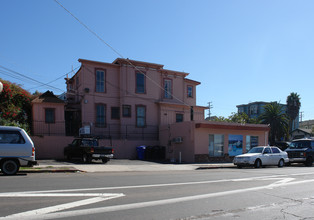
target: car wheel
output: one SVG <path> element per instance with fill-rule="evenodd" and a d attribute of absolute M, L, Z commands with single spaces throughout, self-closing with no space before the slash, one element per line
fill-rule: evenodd
<path fill-rule="evenodd" d="M 308 157 L 306 160 L 305 165 L 309 167 L 311 167 L 313 163 L 313 161 L 312 157 Z"/>
<path fill-rule="evenodd" d="M 260 159 L 257 159 L 254 164 L 254 167 L 257 168 L 258 168 L 262 167 L 262 163 Z"/>
<path fill-rule="evenodd" d="M 284 160 L 282 159 L 280 159 L 278 163 L 278 167 L 283 167 L 284 165 Z"/>
<path fill-rule="evenodd" d="M 103 158 L 102 161 L 104 163 L 106 163 L 110 160 L 107 158 Z"/>
<path fill-rule="evenodd" d="M 1 171 L 2 171 L 4 175 L 14 175 L 18 172 L 19 168 L 19 165 L 17 161 L 15 160 L 8 159 L 10 160 L 5 160 L 1 165 Z"/>
<path fill-rule="evenodd" d="M 67 160 L 70 161 L 72 160 L 72 156 L 71 155 L 67 155 Z"/>
<path fill-rule="evenodd" d="M 241 165 L 237 165 L 237 168 L 241 169 L 243 167 Z"/>
<path fill-rule="evenodd" d="M 82 162 L 85 163 L 91 163 L 92 159 L 91 157 L 86 154 L 83 154 L 82 158 Z"/>

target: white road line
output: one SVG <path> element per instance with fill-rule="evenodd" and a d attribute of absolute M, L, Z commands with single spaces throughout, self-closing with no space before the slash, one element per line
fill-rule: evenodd
<path fill-rule="evenodd" d="M 112 206 L 96 208 L 77 210 L 73 211 L 69 211 L 54 213 L 44 215 L 28 216 L 23 216 L 21 212 L 19 217 L 25 219 L 33 219 L 31 220 L 40 219 L 53 219 L 71 217 L 89 215 L 125 210 L 142 208 L 155 206 L 171 204 L 181 202 L 185 202 L 203 199 L 206 199 L 214 197 L 224 196 L 234 194 L 247 192 L 252 191 L 256 191 L 264 189 L 269 188 L 270 184 L 265 186 L 262 186 L 243 189 L 234 190 L 219 192 L 200 195 L 190 196 L 168 199 L 152 201 L 147 202 L 133 203 L 129 204 Z M 292 182 L 285 183 L 285 186 L 308 183 L 314 182 L 314 178 L 310 180 L 307 180 Z M 282 186 L 279 184 L 273 188 L 280 186 Z M 2 219 L 7 219 L 6 217 Z"/>
<path fill-rule="evenodd" d="M 88 191 L 108 190 L 127 189 L 145 188 L 158 187 L 166 187 L 171 186 L 190 185 L 203 184 L 214 183 L 218 183 L 234 181 L 234 182 L 243 181 L 248 181 L 261 180 L 271 178 L 283 178 L 291 176 L 313 175 L 314 175 L 314 172 L 310 172 L 308 173 L 303 173 L 275 175 L 265 176 L 256 177 L 244 178 L 233 179 L 211 180 L 207 181 L 189 182 L 183 182 L 160 184 L 140 185 L 132 186 L 128 186 L 106 187 L 90 188 L 78 189 L 74 189 L 52 190 L 34 191 L 14 192 L 15 193 L 27 194 L 30 193 L 48 193 L 67 192 Z M 0 193 L 0 198 L 2 194 L 9 194 L 7 193 Z"/>
<path fill-rule="evenodd" d="M 2 193 L 4 194 L 0 194 L 0 197 L 110 197 L 120 195 L 125 195 L 123 194 L 105 193 Z"/>
<path fill-rule="evenodd" d="M 114 197 L 98 197 L 87 199 L 69 203 L 43 208 L 29 211 L 15 214 L 4 217 L 3 219 L 32 219 L 36 217 L 34 216 L 40 216 L 39 219 L 46 214 L 54 212 L 61 211 L 68 209 L 91 204 L 107 200 L 119 197 L 122 197 L 120 196 L 116 196 Z"/>

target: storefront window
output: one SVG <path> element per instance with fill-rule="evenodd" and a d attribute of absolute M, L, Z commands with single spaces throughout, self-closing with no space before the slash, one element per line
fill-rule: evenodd
<path fill-rule="evenodd" d="M 224 135 L 220 134 L 209 134 L 209 156 L 214 157 L 218 157 L 223 156 L 224 142 Z"/>
<path fill-rule="evenodd" d="M 243 153 L 243 149 L 242 151 L 243 145 L 243 136 L 241 135 L 229 135 L 228 146 L 228 150 L 229 156 L 235 156 Z"/>
<path fill-rule="evenodd" d="M 252 148 L 258 146 L 258 136 L 251 136 L 247 135 L 246 138 L 246 152 L 247 152 Z"/>

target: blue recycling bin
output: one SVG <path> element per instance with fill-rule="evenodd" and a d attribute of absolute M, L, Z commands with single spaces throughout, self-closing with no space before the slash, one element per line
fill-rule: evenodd
<path fill-rule="evenodd" d="M 137 156 L 139 160 L 144 160 L 145 158 L 145 154 L 146 146 L 139 146 L 136 148 L 137 152 Z"/>

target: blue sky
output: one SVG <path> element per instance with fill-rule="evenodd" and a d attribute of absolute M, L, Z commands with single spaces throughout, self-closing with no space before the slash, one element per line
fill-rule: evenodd
<path fill-rule="evenodd" d="M 314 1 L 265 0 L 261 1 L 253 0 L 135 0 L 131 1 L 119 0 L 57 0 L 125 58 L 161 64 L 167 69 L 189 72 L 188 78 L 201 82 L 197 90 L 197 105 L 206 106 L 212 101 L 211 115 L 226 117 L 237 111 L 236 105 L 257 101 L 276 101 L 286 104 L 286 98 L 292 91 L 300 94 L 303 116 L 303 120 L 314 119 L 313 80 L 314 62 Z M 78 58 L 107 62 L 115 61 L 118 55 L 88 31 L 53 0 L 1 0 L 0 5 L 0 65 L 43 83 L 53 82 L 49 84 L 54 87 L 41 86 L 37 83 L 21 77 L 12 78 L 12 73 L 0 68 L 0 78 L 21 84 L 23 88 L 33 92 L 37 90 L 43 92 L 49 89 L 58 94 L 65 90 L 64 75 L 80 65 Z"/>

